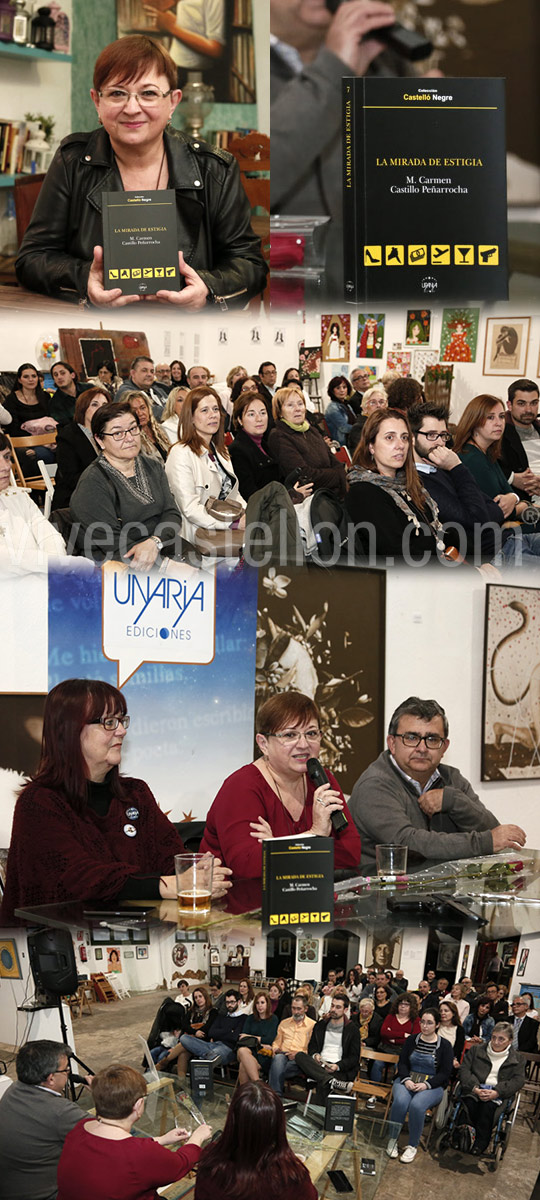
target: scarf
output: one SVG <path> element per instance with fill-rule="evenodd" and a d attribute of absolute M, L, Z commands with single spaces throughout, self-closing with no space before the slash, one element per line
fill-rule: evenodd
<path fill-rule="evenodd" d="M 309 423 L 306 418 L 301 424 L 295 424 L 281 417 L 281 421 L 295 432 L 305 433 L 310 429 Z"/>
<path fill-rule="evenodd" d="M 388 494 L 397 506 L 414 526 L 416 536 L 420 531 L 420 521 L 415 511 L 411 506 L 413 501 L 407 491 L 405 471 L 401 470 L 397 472 L 395 477 L 384 476 L 365 468 L 353 467 L 348 474 L 348 481 L 349 485 L 360 482 L 367 483 L 380 488 Z M 427 491 L 422 488 L 422 497 L 431 517 L 426 517 L 427 523 L 430 527 L 435 537 L 437 550 L 441 551 L 445 549 L 442 526 L 439 520 L 439 511 L 437 505 Z"/>

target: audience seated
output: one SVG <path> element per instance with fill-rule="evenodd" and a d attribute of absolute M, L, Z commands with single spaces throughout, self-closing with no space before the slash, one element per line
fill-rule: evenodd
<path fill-rule="evenodd" d="M 148 397 L 144 392 L 125 393 L 124 399 L 138 419 L 141 436 L 141 453 L 165 462 L 171 446 L 170 440 L 161 423 L 157 421 L 153 413 L 152 406 Z"/>
<path fill-rule="evenodd" d="M 418 1015 L 418 1004 L 417 997 L 412 993 L 401 993 L 393 1002 L 388 1013 L 383 1019 L 380 1035 L 380 1040 L 376 1047 L 377 1051 L 384 1053 L 393 1053 L 400 1052 L 406 1040 L 410 1035 L 420 1033 L 420 1021 Z M 384 1064 L 380 1062 L 373 1062 L 370 1077 L 374 1082 L 379 1082 L 383 1076 Z M 371 1097 L 367 1102 L 367 1107 L 374 1107 L 375 1098 Z M 376 1003 L 377 1009 L 380 1016 L 383 1010 Z"/>
<path fill-rule="evenodd" d="M 27 491 L 10 482 L 12 458 L 10 445 L 5 435 L 0 431 L 0 569 L 4 575 L 18 575 L 30 572 L 45 572 L 50 564 L 62 569 L 69 565 L 66 556 L 66 547 L 60 534 L 43 515 L 31 498 Z"/>
<path fill-rule="evenodd" d="M 226 991 L 225 996 L 226 1012 L 221 1014 L 218 1010 L 211 1010 L 212 1016 L 195 1034 L 190 1033 L 181 1035 L 180 1043 L 188 1055 L 212 1060 L 217 1065 L 225 1065 L 234 1059 L 238 1041 L 246 1016 L 239 1012 L 240 996 L 238 991 L 231 988 Z"/>
<path fill-rule="evenodd" d="M 17 1081 L 9 1087 L 0 1100 L 0 1174 L 2 1195 L 11 1200 L 57 1200 L 57 1168 L 66 1136 L 85 1115 L 85 1110 L 63 1096 L 67 1080 L 69 1047 L 50 1040 L 28 1041 L 19 1049 L 16 1060 Z"/>
<path fill-rule="evenodd" d="M 238 1042 L 237 1055 L 239 1066 L 238 1083 L 242 1084 L 250 1080 L 254 1081 L 258 1079 L 260 1070 L 267 1076 L 272 1053 L 272 1044 L 276 1035 L 278 1026 L 278 1016 L 272 1013 L 272 1005 L 269 994 L 264 991 L 257 991 L 254 995 L 252 1014 L 246 1016 Z"/>
<path fill-rule="evenodd" d="M 505 425 L 503 401 L 492 395 L 479 395 L 470 401 L 461 416 L 454 435 L 454 449 L 474 477 L 481 490 L 498 504 L 505 519 L 518 519 L 529 503 L 521 499 L 508 482 L 500 464 L 501 446 Z"/>
<path fill-rule="evenodd" d="M 243 539 L 239 532 L 245 528 L 244 501 L 240 495 L 238 481 L 233 470 L 229 453 L 224 440 L 224 412 L 218 394 L 205 384 L 190 391 L 183 403 L 179 424 L 179 440 L 171 449 L 166 464 L 166 473 L 172 493 L 182 515 L 183 536 L 194 542 L 200 532 L 213 540 L 231 531 L 238 531 L 239 545 Z M 219 516 L 219 504 L 224 504 L 223 515 Z M 232 552 L 234 538 L 229 537 Z M 230 509 L 238 515 L 230 516 Z"/>
<path fill-rule="evenodd" d="M 289 1147 L 287 1140 L 283 1107 L 279 1099 L 268 1086 L 259 1081 L 250 1081 L 237 1088 L 232 1098 L 223 1132 L 203 1151 L 197 1174 L 195 1189 L 195 1200 L 212 1200 L 232 1194 L 236 1200 L 251 1200 L 263 1187 L 266 1200 L 317 1200 L 317 1190 L 311 1181 L 307 1169 Z"/>
<path fill-rule="evenodd" d="M 56 389 L 49 400 L 49 415 L 56 420 L 58 427 L 66 425 L 74 419 L 74 412 L 76 400 L 82 393 L 90 388 L 90 383 L 80 383 L 77 373 L 69 363 L 58 360 L 51 366 L 51 375 Z"/>
<path fill-rule="evenodd" d="M 179 420 L 181 413 L 183 402 L 189 391 L 188 387 L 178 386 L 174 386 L 169 393 L 161 418 L 161 424 L 168 438 L 171 445 L 173 445 L 178 441 L 179 431 Z"/>
<path fill-rule="evenodd" d="M 298 995 L 293 998 L 291 1006 L 292 1012 L 291 1017 L 280 1022 L 272 1047 L 272 1060 L 270 1065 L 269 1080 L 270 1085 L 281 1097 L 285 1079 L 298 1074 L 298 1067 L 296 1063 L 296 1055 L 301 1052 L 307 1052 L 312 1031 L 316 1022 L 307 1016 L 307 1005 L 305 996 Z"/>
<path fill-rule="evenodd" d="M 330 432 L 331 438 L 341 446 L 345 445 L 350 431 L 355 422 L 356 413 L 348 401 L 353 393 L 353 389 L 349 381 L 342 374 L 333 378 L 328 385 L 327 392 L 330 399 L 324 413 L 324 417 Z"/>
<path fill-rule="evenodd" d="M 310 1079 L 315 1079 L 317 1083 L 317 1103 L 324 1104 L 330 1090 L 350 1092 L 358 1070 L 360 1047 L 360 1038 L 358 1026 L 349 1019 L 349 1000 L 345 990 L 336 988 L 333 994 L 329 1013 L 327 1017 L 318 1020 L 311 1031 L 307 1052 L 299 1051 L 295 1059 L 297 1067 Z"/>
<path fill-rule="evenodd" d="M 456 1071 L 461 1063 L 465 1045 L 465 1031 L 459 1015 L 457 1006 L 452 1000 L 444 999 L 439 1003 L 440 1020 L 439 1033 L 449 1041 L 453 1051 L 453 1066 Z"/>
<path fill-rule="evenodd" d="M 512 1043 L 514 1048 L 524 1053 L 539 1053 L 538 1036 L 538 1022 L 529 1015 L 529 1002 L 524 996 L 520 995 L 513 998 L 511 1005 L 511 1013 L 508 1020 L 512 1030 Z"/>
<path fill-rule="evenodd" d="M 218 1012 L 218 1008 L 213 1006 L 209 989 L 203 986 L 193 988 L 192 1003 L 184 1022 L 182 1032 L 201 1040 L 205 1039 Z M 176 1064 L 177 1073 L 181 1076 L 185 1075 L 189 1054 L 181 1041 L 177 1041 L 160 1060 L 157 1068 L 162 1071 L 167 1071 Z"/>
<path fill-rule="evenodd" d="M 15 386 L 3 401 L 3 406 L 11 418 L 9 429 L 9 437 L 37 436 L 41 433 L 54 432 L 58 424 L 50 414 L 50 396 L 41 385 L 37 369 L 30 363 L 23 363 L 16 372 Z M 38 459 L 48 464 L 55 461 L 54 447 L 47 445 L 17 449 L 17 456 L 24 476 L 36 475 Z"/>
<path fill-rule="evenodd" d="M 471 1011 L 464 1021 L 463 1026 L 467 1041 L 473 1044 L 478 1044 L 489 1041 L 495 1023 L 491 1013 L 492 1003 L 487 995 L 478 995 L 472 1005 Z"/>
<path fill-rule="evenodd" d="M 301 467 L 300 483 L 312 482 L 315 488 L 327 488 L 341 499 L 345 497 L 346 485 L 345 468 L 332 454 L 318 430 L 312 426 L 306 418 L 306 405 L 302 394 L 293 387 L 278 389 L 273 397 L 272 406 L 275 424 L 268 437 L 268 449 L 278 463 L 284 479 L 297 468 Z"/>
<path fill-rule="evenodd" d="M 121 1064 L 112 1064 L 93 1077 L 92 1087 L 96 1116 L 78 1123 L 66 1139 L 58 1167 L 58 1200 L 95 1200 L 109 1194 L 114 1180 L 114 1195 L 120 1200 L 145 1200 L 154 1193 L 156 1188 L 181 1179 L 191 1171 L 199 1159 L 201 1144 L 209 1139 L 212 1131 L 207 1124 L 200 1125 L 188 1138 L 187 1130 L 174 1128 L 158 1137 L 132 1137 L 132 1128 L 144 1113 L 147 1085 L 140 1072 Z M 164 1148 L 169 1146 L 179 1147 L 173 1155 Z"/>
<path fill-rule="evenodd" d="M 93 436 L 91 425 L 93 415 L 101 407 L 109 402 L 107 393 L 100 386 L 86 390 L 79 395 L 75 403 L 74 418 L 58 430 L 56 449 L 57 467 L 52 505 L 52 510 L 67 508 L 70 503 L 71 497 L 83 472 L 99 455 L 99 447 Z"/>
<path fill-rule="evenodd" d="M 400 1162 L 409 1163 L 414 1160 L 424 1125 L 427 1110 L 436 1107 L 441 1101 L 451 1076 L 453 1055 L 450 1043 L 439 1035 L 440 1016 L 437 1010 L 427 1009 L 420 1017 L 420 1033 L 408 1036 L 401 1051 L 397 1071 L 397 1077 L 393 1085 L 393 1100 L 389 1120 L 402 1123 L 408 1115 L 408 1144 L 400 1156 Z M 393 1158 L 397 1158 L 399 1154 L 397 1139 L 391 1138 L 386 1152 Z"/>
<path fill-rule="evenodd" d="M 476 1132 L 472 1152 L 476 1157 L 485 1153 L 490 1140 L 493 1125 L 499 1114 L 501 1101 L 511 1100 L 522 1087 L 525 1079 L 525 1060 L 512 1045 L 513 1029 L 508 1022 L 500 1022 L 492 1028 L 490 1036 L 486 1041 L 480 1040 L 465 1054 L 459 1074 L 466 1117 Z"/>

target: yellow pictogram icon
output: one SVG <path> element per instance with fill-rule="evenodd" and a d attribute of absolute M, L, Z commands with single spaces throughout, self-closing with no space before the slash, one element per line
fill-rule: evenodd
<path fill-rule="evenodd" d="M 431 264 L 435 266 L 444 265 L 450 265 L 451 261 L 451 248 L 449 244 L 431 244 Z"/>
<path fill-rule="evenodd" d="M 413 265 L 422 266 L 427 264 L 427 245 L 423 245 L 408 245 L 408 264 Z"/>
<path fill-rule="evenodd" d="M 121 269 L 120 272 L 120 278 L 123 279 L 129 279 L 131 273 L 129 269 Z"/>
<path fill-rule="evenodd" d="M 289 914 L 280 914 L 279 923 L 281 925 L 287 925 L 289 922 Z"/>
<path fill-rule="evenodd" d="M 270 926 L 276 926 L 279 924 L 279 920 L 278 916 L 274 914 L 275 915 L 270 915 L 269 922 Z"/>
<path fill-rule="evenodd" d="M 385 246 L 385 262 L 387 266 L 403 266 L 405 262 L 405 249 L 403 245 L 390 244 Z"/>
<path fill-rule="evenodd" d="M 152 278 L 153 276 L 153 269 L 151 268 L 144 268 L 143 271 L 143 277 L 146 278 Z"/>
<path fill-rule="evenodd" d="M 175 273 L 175 268 L 173 267 L 166 267 L 165 272 L 166 277 L 174 277 Z"/>
<path fill-rule="evenodd" d="M 474 265 L 475 260 L 474 255 L 474 246 L 465 244 L 454 244 L 454 261 L 455 265 L 462 265 L 467 266 Z"/>
<path fill-rule="evenodd" d="M 368 246 L 364 246 L 364 266 L 382 266 L 382 245 L 370 245 Z"/>
<path fill-rule="evenodd" d="M 154 273 L 156 278 L 163 278 L 165 273 L 164 268 L 162 267 L 156 267 Z"/>
<path fill-rule="evenodd" d="M 499 249 L 498 245 L 478 245 L 478 264 L 482 266 L 495 266 L 499 265 Z"/>
<path fill-rule="evenodd" d="M 299 914 L 297 913 L 291 913 L 290 916 L 290 924 L 298 924 L 299 922 Z"/>
<path fill-rule="evenodd" d="M 110 269 L 109 272 L 109 278 L 112 279 L 118 279 L 119 277 L 119 273 L 118 269 Z"/>
<path fill-rule="evenodd" d="M 134 268 L 132 271 L 132 278 L 141 278 L 142 273 L 140 268 Z"/>

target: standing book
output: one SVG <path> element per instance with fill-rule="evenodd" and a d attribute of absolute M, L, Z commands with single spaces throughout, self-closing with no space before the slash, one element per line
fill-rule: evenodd
<path fill-rule="evenodd" d="M 354 303 L 402 298 L 414 304 L 429 297 L 450 301 L 507 299 L 508 293 L 505 104 L 504 80 L 486 78 L 434 79 L 364 78 L 356 77 L 343 80 L 344 180 L 344 228 L 345 298 Z"/>
<path fill-rule="evenodd" d="M 304 834 L 298 836 L 290 835 L 263 841 L 262 888 L 262 932 L 275 932 L 279 927 L 298 932 L 300 928 L 323 928 L 331 925 L 333 914 L 334 861 L 334 843 L 332 838 Z"/>
<path fill-rule="evenodd" d="M 161 290 L 179 291 L 180 285 L 178 258 L 178 238 L 175 191 L 171 189 L 153 191 L 103 192 L 104 289 L 120 288 L 124 294 L 152 295 Z"/>

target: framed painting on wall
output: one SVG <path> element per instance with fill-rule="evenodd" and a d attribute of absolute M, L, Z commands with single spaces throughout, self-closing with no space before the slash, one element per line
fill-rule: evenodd
<path fill-rule="evenodd" d="M 22 977 L 20 965 L 15 942 L 11 939 L 2 939 L 0 942 L 0 978 L 11 979 L 21 979 Z"/>
<path fill-rule="evenodd" d="M 322 360 L 330 362 L 345 362 L 349 360 L 350 354 L 350 314 L 336 314 L 326 315 L 322 314 L 321 319 L 321 336 Z"/>
<path fill-rule="evenodd" d="M 369 358 L 374 359 L 382 359 L 384 346 L 385 314 L 381 313 L 359 313 L 358 318 L 358 325 L 356 355 L 359 359 Z"/>
<path fill-rule="evenodd" d="M 485 781 L 509 781 L 540 778 L 540 589 L 516 586 L 488 585 L 486 598 L 483 675 L 482 754 L 481 778 Z"/>
<path fill-rule="evenodd" d="M 440 363 L 472 363 L 476 362 L 479 318 L 480 314 L 480 308 L 445 308 L 443 311 L 441 333 L 440 352 Z"/>
<path fill-rule="evenodd" d="M 140 355 L 150 356 L 146 333 L 135 331 L 63 328 L 59 332 L 62 358 L 71 364 L 79 376 L 83 380 L 96 375 L 99 362 L 113 358 L 118 374 L 125 378 L 129 375 L 130 366 L 134 358 Z"/>
<path fill-rule="evenodd" d="M 405 344 L 409 346 L 429 346 L 431 325 L 431 311 L 420 308 L 407 311 Z"/>
<path fill-rule="evenodd" d="M 520 377 L 525 375 L 530 329 L 530 317 L 503 317 L 487 318 L 485 341 L 483 374 L 490 376 L 507 376 Z"/>

